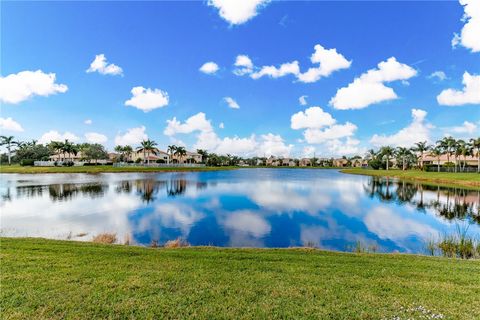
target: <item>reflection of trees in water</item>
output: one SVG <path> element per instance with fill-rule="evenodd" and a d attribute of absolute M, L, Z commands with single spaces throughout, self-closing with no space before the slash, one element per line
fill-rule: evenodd
<path fill-rule="evenodd" d="M 167 194 L 169 197 L 173 197 L 184 194 L 186 192 L 187 184 L 187 180 L 183 179 L 172 179 L 167 182 L 166 186 L 166 190 Z"/>
<path fill-rule="evenodd" d="M 30 198 L 37 197 L 42 197 L 44 193 L 47 189 L 46 186 L 38 185 L 34 186 L 20 186 L 16 187 L 16 192 L 17 198 L 25 198 L 23 197 Z"/>
<path fill-rule="evenodd" d="M 397 181 L 387 178 L 372 177 L 364 187 L 365 192 L 372 198 L 376 198 L 385 202 L 395 202 L 401 204 L 410 204 L 415 205 L 418 210 L 423 211 L 427 208 L 432 209 L 438 214 L 449 220 L 458 220 L 470 219 L 480 225 L 480 191 L 476 191 L 453 187 L 445 187 L 426 185 L 403 181 Z M 426 194 L 436 194 L 435 200 L 425 201 Z"/>
<path fill-rule="evenodd" d="M 79 195 L 84 195 L 88 196 L 92 198 L 98 198 L 103 197 L 108 188 L 107 184 L 94 183 L 88 184 L 57 184 L 49 185 L 48 188 L 50 198 L 54 201 L 60 201 L 71 200 Z"/>
<path fill-rule="evenodd" d="M 155 195 L 158 193 L 159 189 L 165 185 L 165 181 L 159 181 L 151 179 L 146 180 L 146 179 L 142 180 L 138 180 L 134 181 L 134 183 L 137 194 L 139 194 L 143 202 L 149 203 L 155 200 Z"/>

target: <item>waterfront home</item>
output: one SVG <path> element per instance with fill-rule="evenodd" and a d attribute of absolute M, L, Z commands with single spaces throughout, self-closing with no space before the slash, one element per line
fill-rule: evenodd
<path fill-rule="evenodd" d="M 177 164 L 181 164 L 190 163 L 188 164 L 195 163 L 201 163 L 202 161 L 202 155 L 198 153 L 189 151 L 186 151 L 186 155 L 181 156 L 179 155 L 173 154 L 171 157 L 171 162 Z"/>
<path fill-rule="evenodd" d="M 441 164 L 439 165 L 444 165 L 448 162 L 456 164 L 466 164 L 466 166 L 477 166 L 478 164 L 478 156 L 465 156 L 460 155 L 456 157 L 452 154 L 451 153 L 449 158 L 447 154 L 443 154 L 438 157 L 437 156 L 427 153 L 423 155 L 423 164 L 426 165 L 436 165 Z"/>
<path fill-rule="evenodd" d="M 81 161 L 84 157 L 81 151 L 80 151 L 75 154 L 76 153 L 71 153 L 65 152 L 67 153 L 57 152 L 53 154 L 54 155 L 49 156 L 49 160 L 52 161 L 72 161 L 76 162 Z"/>
<path fill-rule="evenodd" d="M 333 162 L 333 166 L 336 167 L 347 167 L 348 165 L 348 160 L 344 158 L 340 158 L 338 159 L 334 159 Z"/>
<path fill-rule="evenodd" d="M 303 167 L 312 166 L 312 162 L 310 158 L 303 158 L 301 159 L 300 160 L 299 165 Z"/>
<path fill-rule="evenodd" d="M 129 155 L 128 161 L 133 161 L 148 162 L 153 163 L 151 162 L 162 163 L 167 163 L 169 158 L 169 154 L 157 148 L 152 149 L 154 150 L 145 150 L 142 148 L 139 149 L 134 151 Z"/>

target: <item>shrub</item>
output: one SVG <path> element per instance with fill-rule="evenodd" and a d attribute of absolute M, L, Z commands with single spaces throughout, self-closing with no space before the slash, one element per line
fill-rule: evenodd
<path fill-rule="evenodd" d="M 92 241 L 96 243 L 112 244 L 116 242 L 117 238 L 115 233 L 101 233 L 94 237 Z"/>
<path fill-rule="evenodd" d="M 135 163 L 136 163 L 138 164 L 142 162 L 141 158 L 137 158 L 135 161 Z"/>
<path fill-rule="evenodd" d="M 187 247 L 191 245 L 186 241 L 179 238 L 178 238 L 174 240 L 170 240 L 165 243 L 164 247 L 167 248 L 174 248 Z"/>
<path fill-rule="evenodd" d="M 23 166 L 33 166 L 34 164 L 34 160 L 32 159 L 23 159 L 20 161 L 20 165 Z"/>
<path fill-rule="evenodd" d="M 69 167 L 74 165 L 74 162 L 72 161 L 65 161 L 64 163 L 63 161 L 63 166 L 69 166 Z"/>

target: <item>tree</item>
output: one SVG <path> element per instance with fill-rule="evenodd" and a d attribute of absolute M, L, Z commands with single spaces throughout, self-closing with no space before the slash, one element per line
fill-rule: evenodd
<path fill-rule="evenodd" d="M 424 152 L 428 151 L 431 147 L 427 144 L 427 141 L 422 141 L 424 142 L 419 142 L 415 143 L 415 145 L 412 149 L 413 151 L 418 152 L 420 153 L 419 157 L 420 159 L 420 166 L 422 170 L 424 169 L 423 162 L 423 160 Z"/>
<path fill-rule="evenodd" d="M 201 155 L 202 159 L 201 157 L 201 162 L 204 163 L 207 161 L 208 157 L 208 152 L 205 150 L 201 149 L 197 149 L 197 153 Z"/>
<path fill-rule="evenodd" d="M 474 156 L 475 154 L 477 158 L 477 172 L 480 173 L 480 137 L 476 137 L 478 138 L 474 138 L 470 139 L 470 144 L 472 148 L 472 149 L 476 149 L 476 152 L 473 152 Z"/>
<path fill-rule="evenodd" d="M 95 163 L 97 163 L 97 160 L 108 159 L 108 153 L 105 149 L 103 145 L 99 144 L 95 144 L 85 143 L 80 146 L 80 148 L 83 156 L 88 160 L 95 160 Z"/>
<path fill-rule="evenodd" d="M 17 141 L 15 141 L 13 136 L 0 136 L 0 146 L 6 146 L 6 147 L 8 154 L 8 162 L 10 166 L 11 164 L 11 157 L 12 149 L 14 146 L 18 146 L 22 144 L 21 142 Z"/>
<path fill-rule="evenodd" d="M 443 153 L 442 148 L 438 146 L 432 148 L 430 152 L 431 155 L 436 157 L 437 159 L 437 172 L 440 172 L 440 157 Z"/>
<path fill-rule="evenodd" d="M 408 157 L 412 155 L 411 151 L 407 148 L 403 147 L 398 147 L 395 152 L 396 155 L 402 163 L 402 170 L 404 171 L 406 168 L 406 161 Z M 399 162 L 397 159 L 397 163 Z"/>
<path fill-rule="evenodd" d="M 52 153 L 50 149 L 42 144 L 25 143 L 17 150 L 15 155 L 16 161 L 29 160 L 36 161 L 43 160 L 47 160 Z"/>
<path fill-rule="evenodd" d="M 156 148 L 154 147 L 158 144 L 154 141 L 149 139 L 145 140 L 144 139 L 141 143 L 141 149 L 143 149 L 144 159 L 146 158 L 147 160 L 147 164 L 149 164 L 149 158 L 150 152 L 155 150 Z M 147 154 L 147 156 L 144 155 Z"/>
<path fill-rule="evenodd" d="M 456 141 L 453 137 L 449 136 L 448 137 L 444 137 L 443 139 L 437 141 L 438 146 L 446 153 L 447 157 L 447 162 L 450 163 L 450 157 L 454 144 L 455 146 Z"/>
<path fill-rule="evenodd" d="M 175 156 L 179 157 L 180 160 L 182 160 L 184 156 L 186 156 L 187 153 L 185 148 L 181 146 L 180 147 L 176 147 L 174 154 Z"/>
<path fill-rule="evenodd" d="M 388 146 L 385 146 L 380 149 L 380 154 L 381 156 L 386 158 L 386 169 L 388 172 L 389 168 L 389 162 L 390 158 L 394 155 L 394 150 L 392 147 Z"/>
<path fill-rule="evenodd" d="M 176 152 L 177 146 L 175 145 L 169 145 L 167 149 L 167 154 L 169 155 L 167 161 L 168 164 L 172 155 Z"/>

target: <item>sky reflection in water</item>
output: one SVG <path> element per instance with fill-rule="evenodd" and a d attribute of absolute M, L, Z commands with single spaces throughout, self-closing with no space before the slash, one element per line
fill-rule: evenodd
<path fill-rule="evenodd" d="M 28 236 L 67 239 L 88 240 L 100 232 L 116 232 L 120 243 L 127 237 L 137 244 L 148 245 L 154 240 L 160 244 L 180 236 L 193 245 L 281 247 L 312 245 L 335 250 L 350 250 L 357 241 L 378 247 L 380 251 L 423 252 L 425 241 L 447 232 L 454 232 L 457 227 L 468 228 L 469 233 L 480 236 L 479 191 L 428 186 L 375 178 L 342 174 L 334 170 L 242 169 L 231 171 L 143 174 L 101 174 L 1 175 L 0 189 L 1 231 L 2 236 Z"/>

